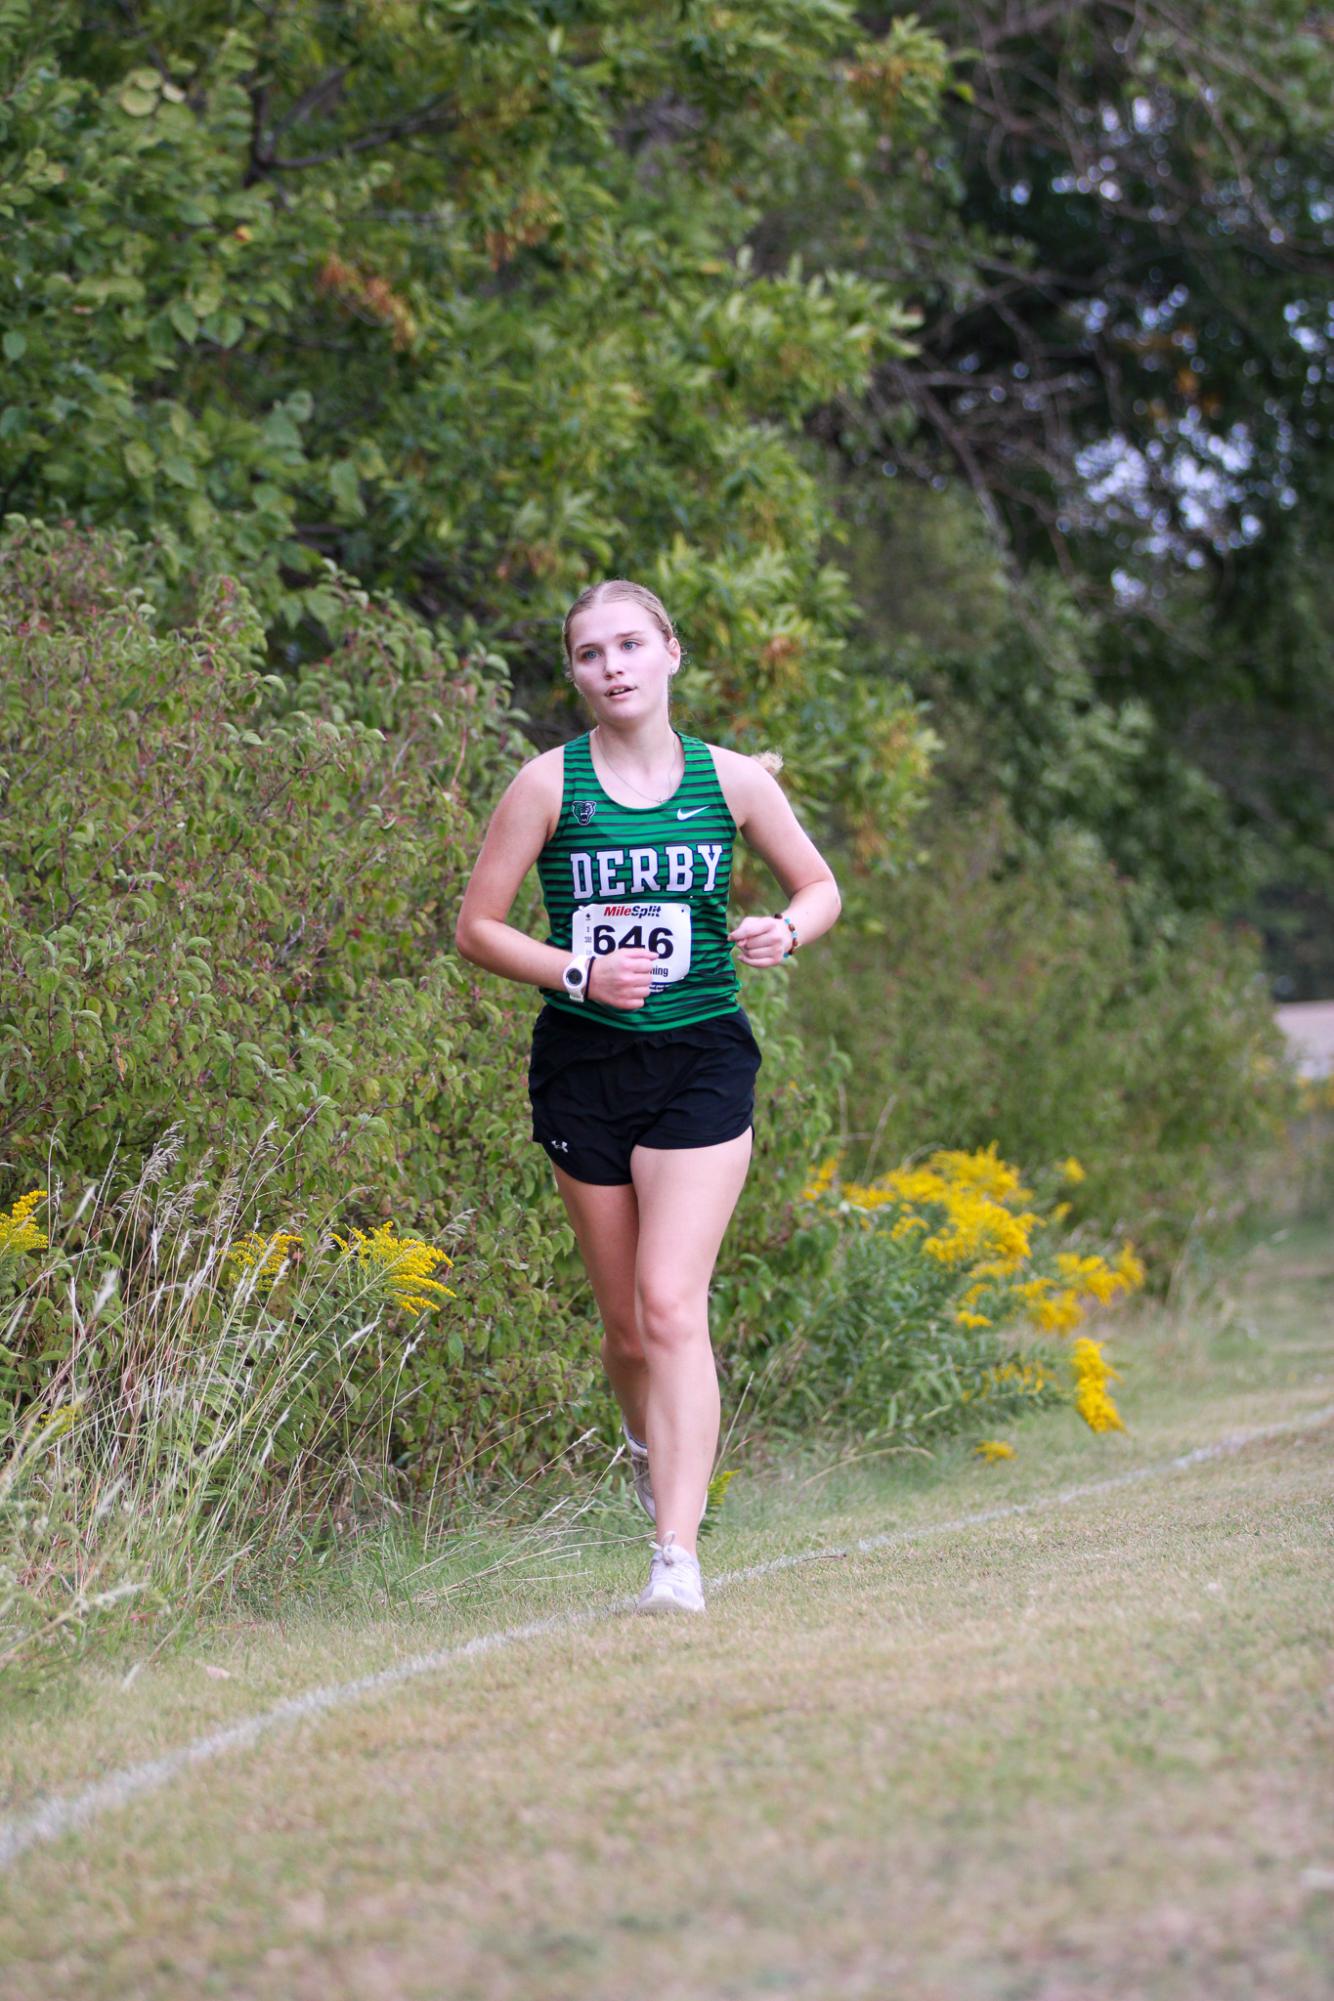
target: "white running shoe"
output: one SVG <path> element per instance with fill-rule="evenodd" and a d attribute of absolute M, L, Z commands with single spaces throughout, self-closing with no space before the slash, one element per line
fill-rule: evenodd
<path fill-rule="evenodd" d="M 654 1543 L 648 1583 L 637 1600 L 637 1609 L 646 1612 L 677 1612 L 704 1613 L 705 1607 L 700 1567 L 697 1559 L 680 1548 L 676 1542 L 675 1531 L 670 1531 L 664 1543 Z"/>
<path fill-rule="evenodd" d="M 632 1473 L 636 1495 L 651 1520 L 656 1520 L 656 1512 L 650 1472 L 648 1450 L 646 1445 L 632 1436 L 623 1420 L 623 1430 L 629 1452 Z"/>

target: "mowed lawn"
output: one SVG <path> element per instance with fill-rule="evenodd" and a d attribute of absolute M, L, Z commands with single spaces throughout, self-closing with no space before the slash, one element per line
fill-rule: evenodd
<path fill-rule="evenodd" d="M 469 1997 L 875 1996 L 891 2001 L 1135 1999 L 1325 2001 L 1334 1985 L 1334 1761 L 1330 1754 L 1332 1422 L 1301 1424 L 1334 1403 L 1334 1243 L 1308 1230 L 1265 1243 L 1230 1275 L 1222 1302 L 1111 1323 L 1129 1435 L 1095 1439 L 1066 1413 L 1014 1427 L 1017 1458 L 989 1468 L 955 1450 L 929 1462 L 797 1468 L 739 1479 L 705 1554 L 707 1575 L 819 1548 L 849 1552 L 729 1585 L 700 1623 L 641 1621 L 616 1613 L 472 1657 L 266 1735 L 19 1857 L 0 1889 L 0 1993 L 7 1997 Z M 329 1594 L 297 1618 L 227 1622 L 140 1667 L 84 1665 L 15 1700 L 4 1738 L 5 1817 L 302 1691 L 565 1607 L 605 1607 L 639 1583 L 644 1547 L 628 1509 L 589 1516 L 568 1543 L 453 1596 L 433 1572 L 378 1611 L 370 1593 Z M 981 1523 L 964 1518 L 1153 1466 L 1152 1476 Z M 1175 1471 L 1162 1462 L 1241 1430 L 1280 1424 L 1293 1429 Z M 903 1540 L 858 1553 L 855 1539 L 889 1530 Z"/>

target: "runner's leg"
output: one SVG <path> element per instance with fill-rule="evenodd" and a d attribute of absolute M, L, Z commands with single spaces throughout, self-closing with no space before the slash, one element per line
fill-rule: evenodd
<path fill-rule="evenodd" d="M 708 1323 L 708 1288 L 721 1242 L 746 1177 L 753 1136 L 748 1130 L 734 1140 L 710 1147 L 674 1150 L 635 1147 L 630 1160 L 638 1206 L 638 1252 L 635 1270 L 639 1327 L 648 1369 L 646 1428 L 655 1497 L 657 1537 L 661 1543 L 674 1530 L 679 1546 L 693 1554 L 716 1450 L 719 1426 L 719 1391 Z"/>
<path fill-rule="evenodd" d="M 638 1241 L 638 1201 L 633 1184 L 608 1186 L 579 1182 L 556 1165 L 555 1173 L 603 1323 L 602 1361 L 626 1423 L 634 1437 L 643 1441 L 648 1372 L 637 1320 L 635 1281 Z"/>

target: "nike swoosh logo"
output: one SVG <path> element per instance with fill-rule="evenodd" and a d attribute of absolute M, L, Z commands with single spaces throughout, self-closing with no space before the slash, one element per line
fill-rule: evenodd
<path fill-rule="evenodd" d="M 677 809 L 677 815 L 678 821 L 683 821 L 697 816 L 708 809 L 707 807 L 702 807 L 690 811 L 686 811 L 681 809 Z"/>

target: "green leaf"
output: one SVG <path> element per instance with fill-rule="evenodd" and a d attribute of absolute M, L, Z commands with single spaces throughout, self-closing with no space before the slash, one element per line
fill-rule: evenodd
<path fill-rule="evenodd" d="M 137 478 L 150 478 L 156 469 L 156 460 L 150 447 L 141 440 L 134 440 L 125 446 L 123 456 L 129 471 Z"/>
<path fill-rule="evenodd" d="M 350 460 L 343 460 L 334 464 L 330 470 L 329 483 L 340 513 L 345 518 L 361 518 L 365 511 L 361 497 L 359 480 L 355 464 Z"/>
<path fill-rule="evenodd" d="M 227 311 L 211 317 L 207 330 L 222 348 L 232 348 L 242 337 L 245 330 L 245 323 L 241 315 L 233 311 Z"/>
<path fill-rule="evenodd" d="M 20 359 L 27 349 L 27 337 L 20 329 L 8 329 L 3 336 L 3 351 L 6 359 L 13 361 Z"/>

